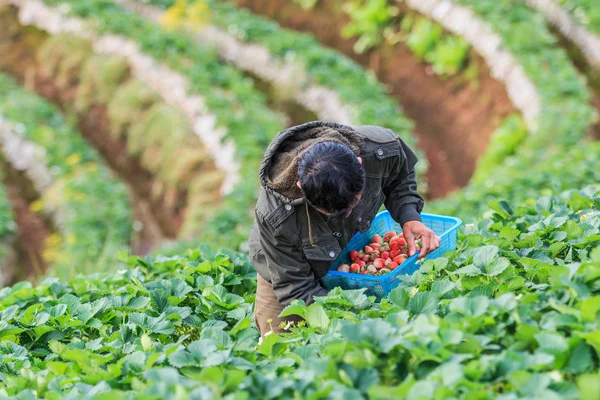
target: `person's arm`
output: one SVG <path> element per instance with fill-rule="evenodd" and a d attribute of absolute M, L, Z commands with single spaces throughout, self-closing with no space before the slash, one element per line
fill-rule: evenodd
<path fill-rule="evenodd" d="M 415 166 L 418 160 L 415 153 L 399 138 L 400 155 L 397 159 L 393 169 L 383 187 L 386 198 L 385 204 L 393 219 L 401 224 L 404 235 L 407 242 L 410 256 L 416 253 L 415 239 L 422 239 L 422 246 L 419 257 L 423 257 L 440 246 L 441 239 L 434 232 L 423 224 L 420 215 L 424 205 L 423 198 L 418 194 L 417 189 Z"/>
<path fill-rule="evenodd" d="M 417 191 L 417 186 L 415 168 L 418 159 L 415 153 L 399 138 L 400 156 L 396 158 L 389 176 L 383 184 L 383 191 L 386 197 L 385 205 L 393 219 L 402 225 L 409 221 L 421 221 L 420 214 L 424 205 L 423 199 Z"/>
<path fill-rule="evenodd" d="M 263 221 L 259 221 L 258 225 L 260 232 L 260 241 L 266 260 L 270 276 L 270 280 L 277 298 L 282 306 L 287 306 L 295 299 L 303 300 L 307 305 L 313 303 L 313 296 L 325 296 L 329 292 L 319 284 L 303 252 L 291 243 L 279 233 Z"/>

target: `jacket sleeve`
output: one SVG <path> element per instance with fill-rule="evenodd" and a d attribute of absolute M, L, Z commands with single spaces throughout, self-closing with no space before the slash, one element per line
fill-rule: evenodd
<path fill-rule="evenodd" d="M 307 305 L 313 302 L 313 296 L 325 296 L 329 292 L 320 285 L 314 274 L 308 261 L 301 250 L 288 241 L 283 235 L 279 234 L 268 224 L 257 218 L 260 235 L 260 242 L 266 261 L 270 277 L 264 277 L 271 282 L 275 294 L 282 306 L 287 306 L 295 299 L 303 300 Z"/>
<path fill-rule="evenodd" d="M 383 190 L 386 197 L 385 206 L 389 211 L 393 219 L 402 225 L 406 222 L 411 221 L 421 221 L 420 214 L 424 205 L 423 199 L 417 191 L 415 165 L 418 161 L 417 156 L 403 140 L 399 138 L 400 155 L 395 161 L 389 176 L 385 181 L 383 185 Z"/>

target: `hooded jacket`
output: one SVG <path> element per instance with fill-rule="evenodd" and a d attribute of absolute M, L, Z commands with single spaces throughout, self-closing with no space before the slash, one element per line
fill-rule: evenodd
<path fill-rule="evenodd" d="M 309 305 L 315 296 L 327 295 L 327 290 L 320 285 L 319 281 L 327 272 L 341 251 L 357 232 L 366 233 L 383 203 L 394 219 L 402 225 L 408 221 L 419 220 L 424 203 L 422 197 L 418 194 L 414 167 L 418 160 L 414 152 L 390 129 L 374 126 L 352 127 L 329 122 L 315 121 L 290 128 L 277 134 L 266 151 L 259 173 L 261 184 L 259 196 L 255 209 L 255 220 L 249 239 L 249 253 L 258 274 L 272 284 L 274 292 L 282 306 L 288 306 L 294 298 L 302 300 Z M 366 181 L 361 199 L 347 218 L 329 218 L 306 204 L 300 190 L 296 187 L 298 162 L 304 152 L 312 145 L 323 141 L 334 141 L 344 144 L 362 158 Z"/>

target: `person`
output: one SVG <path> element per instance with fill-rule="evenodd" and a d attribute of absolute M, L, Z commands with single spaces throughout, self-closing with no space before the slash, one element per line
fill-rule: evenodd
<path fill-rule="evenodd" d="M 255 209 L 255 219 L 248 242 L 250 256 L 257 273 L 257 287 L 255 305 L 255 323 L 262 337 L 269 331 L 281 332 L 280 324 L 300 321 L 299 317 L 278 318 L 281 311 L 295 299 L 303 300 L 307 305 L 313 302 L 315 296 L 324 296 L 328 291 L 318 283 L 356 232 L 366 232 L 383 203 L 394 220 L 400 223 L 412 256 L 416 251 L 415 239 L 422 238 L 421 257 L 440 246 L 440 238 L 422 223 L 420 216 L 424 203 L 422 196 L 418 194 L 415 173 L 416 155 L 391 129 L 375 126 L 352 127 L 330 122 L 316 121 L 296 126 L 278 133 L 266 150 L 259 174 L 261 186 Z"/>

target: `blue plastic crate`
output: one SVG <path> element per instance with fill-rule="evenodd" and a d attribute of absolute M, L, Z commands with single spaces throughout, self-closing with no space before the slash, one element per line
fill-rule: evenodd
<path fill-rule="evenodd" d="M 353 273 L 337 272 L 337 267 L 341 264 L 349 261 L 349 251 L 363 249 L 370 241 L 373 235 L 378 234 L 382 236 L 389 231 L 402 232 L 401 225 L 392 219 L 388 211 L 382 211 L 375 218 L 369 230 L 363 234 L 358 233 L 352 238 L 333 264 L 330 271 L 320 280 L 326 289 L 338 287 L 345 289 L 354 289 L 367 288 L 366 295 L 375 295 L 379 301 L 400 283 L 399 276 L 406 274 L 410 275 L 419 268 L 418 262 L 418 253 L 409 258 L 399 267 L 387 274 L 380 276 L 361 275 Z M 458 228 L 463 223 L 460 219 L 452 217 L 421 213 L 422 222 L 436 233 L 442 239 L 439 248 L 427 255 L 425 259 L 433 259 L 439 257 L 448 251 L 456 249 Z"/>

